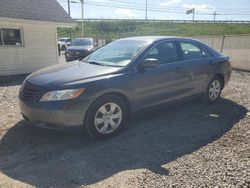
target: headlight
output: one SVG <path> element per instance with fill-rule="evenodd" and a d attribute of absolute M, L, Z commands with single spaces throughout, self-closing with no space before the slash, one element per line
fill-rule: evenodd
<path fill-rule="evenodd" d="M 66 100 L 75 98 L 81 95 L 85 90 L 86 89 L 82 88 L 80 89 L 74 89 L 60 90 L 52 91 L 48 92 L 41 97 L 40 101 L 51 101 Z"/>

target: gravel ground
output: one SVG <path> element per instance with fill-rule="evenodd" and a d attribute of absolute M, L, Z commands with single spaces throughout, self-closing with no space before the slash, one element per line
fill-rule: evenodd
<path fill-rule="evenodd" d="M 231 80 L 229 84 L 222 93 L 223 98 L 215 105 L 211 106 L 200 103 L 198 99 L 185 101 L 175 104 L 144 111 L 134 115 L 128 124 L 128 129 L 116 137 L 105 141 L 94 141 L 87 138 L 81 129 L 73 130 L 51 131 L 37 128 L 23 121 L 19 113 L 18 106 L 17 93 L 24 76 L 6 77 L 0 78 L 0 187 L 92 187 L 228 187 L 250 187 L 250 112 L 250 73 L 240 72 L 233 72 Z"/>

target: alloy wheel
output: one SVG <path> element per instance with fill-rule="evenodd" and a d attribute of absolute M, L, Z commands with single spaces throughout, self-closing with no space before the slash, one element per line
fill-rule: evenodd
<path fill-rule="evenodd" d="M 219 80 L 215 80 L 210 84 L 209 91 L 209 97 L 212 101 L 216 100 L 219 96 L 220 94 L 221 86 Z"/>
<path fill-rule="evenodd" d="M 96 130 L 102 134 L 109 134 L 113 132 L 118 128 L 121 123 L 122 119 L 122 112 L 121 108 L 118 104 L 114 103 L 107 103 L 103 105 L 97 110 L 97 111 L 95 115 L 94 122 L 94 123 Z"/>

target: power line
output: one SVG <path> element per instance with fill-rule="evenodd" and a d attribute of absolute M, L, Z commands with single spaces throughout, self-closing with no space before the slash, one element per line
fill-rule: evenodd
<path fill-rule="evenodd" d="M 122 8 L 126 8 L 130 9 L 137 10 L 145 11 L 145 8 L 142 8 L 134 6 L 128 6 L 126 7 L 119 5 L 104 4 L 100 3 L 93 3 L 89 1 L 87 2 L 86 3 L 86 4 L 98 6 L 107 7 Z M 148 11 L 153 12 L 161 12 L 176 13 L 185 14 L 185 11 L 175 11 L 167 10 L 155 9 L 149 8 Z"/>
<path fill-rule="evenodd" d="M 225 11 L 223 10 L 230 11 L 250 11 L 250 7 L 248 8 L 225 8 L 227 9 L 223 8 L 211 8 L 213 7 L 209 8 L 211 11 L 215 9 L 217 10 L 215 11 Z M 117 2 L 124 4 L 128 4 L 131 5 L 131 2 L 127 1 L 119 0 L 108 0 L 110 1 L 118 3 Z M 167 7 L 173 9 L 186 10 L 190 8 L 186 8 L 182 6 L 169 6 L 171 7 Z M 151 5 L 159 7 L 163 7 L 165 6 L 160 6 L 160 4 L 152 3 L 148 3 L 148 6 L 153 6 Z M 133 2 L 134 5 L 138 5 L 145 6 L 145 3 L 143 3 Z M 98 3 L 97 0 L 96 3 Z"/>
<path fill-rule="evenodd" d="M 87 1 L 84 3 L 93 6 L 97 6 L 115 8 L 125 8 L 140 11 L 145 11 L 145 3 L 143 6 L 133 5 L 125 5 L 127 6 L 115 3 L 117 4 L 104 3 L 93 1 Z M 178 9 L 180 10 L 170 7 L 172 8 L 168 8 L 167 10 L 160 7 L 160 8 L 150 6 L 150 8 L 147 8 L 147 11 L 150 12 L 160 12 L 167 13 L 182 14 L 186 14 L 186 10 L 188 9 Z M 230 10 L 219 11 L 216 9 L 217 16 L 218 15 L 250 15 L 250 9 L 248 12 L 247 10 L 241 11 L 228 11 Z M 205 15 L 213 15 L 213 12 L 206 12 L 197 10 L 196 13 L 196 14 Z M 61 0 L 60 2 L 66 2 L 65 0 Z M 132 3 L 135 4 L 141 4 L 139 3 Z M 81 3 L 77 1 L 76 3 Z M 113 1 L 115 0 L 111 0 L 109 1 Z M 121 2 L 122 2 L 122 1 L 118 1 Z M 125 1 L 123 1 L 124 2 L 125 4 Z"/>
<path fill-rule="evenodd" d="M 108 7 L 121 8 L 127 8 L 135 10 L 140 10 L 145 11 L 145 8 L 141 8 L 137 6 L 129 5 L 125 7 L 120 5 L 111 4 L 105 3 L 96 3 L 92 1 L 87 1 L 86 4 L 98 6 Z M 182 11 L 170 10 L 172 9 L 167 10 L 156 8 L 148 8 L 148 11 L 151 12 L 162 12 L 169 13 L 182 14 L 186 14 L 186 11 Z M 238 13 L 236 12 L 232 13 L 229 12 L 225 13 L 218 13 L 218 15 L 250 15 L 249 13 Z M 212 11 L 211 13 L 206 12 L 196 11 L 196 14 L 205 15 L 212 15 Z"/>
<path fill-rule="evenodd" d="M 219 8 L 218 7 L 216 8 L 211 7 L 210 9 L 209 7 L 209 10 L 224 11 L 250 11 L 250 7 L 248 8 Z M 182 6 L 171 6 L 169 7 L 167 8 L 170 9 L 174 9 L 185 10 L 190 9 Z M 107 0 L 110 1 L 115 2 L 121 4 L 126 4 L 131 5 L 131 2 L 119 0 Z M 134 3 L 132 3 L 134 6 L 145 7 L 145 3 L 132 2 Z M 160 4 L 150 3 L 148 3 L 148 6 L 154 5 L 152 6 L 157 7 L 163 7 L 165 6 L 160 6 Z M 100 3 L 100 1 L 90 1 L 93 3 Z M 64 0 L 57 0 L 61 2 L 67 2 Z M 79 0 L 77 1 L 75 1 L 73 2 L 80 3 Z"/>
<path fill-rule="evenodd" d="M 225 9 L 213 8 L 209 8 L 210 11 L 214 11 L 217 10 L 215 11 L 226 12 L 235 12 L 250 11 L 250 8 L 237 8 L 231 9 L 233 8 Z M 110 0 L 108 1 L 116 2 L 116 4 L 111 3 L 113 4 L 111 5 L 116 5 L 127 4 L 131 6 L 131 2 L 116 0 Z M 172 7 L 168 7 L 168 9 L 175 10 L 182 10 L 185 11 L 190 8 L 180 7 L 170 6 Z M 135 6 L 139 8 L 144 8 L 145 6 L 145 4 L 141 3 L 134 3 L 134 1 L 132 6 Z M 160 4 L 148 3 L 148 6 L 155 5 L 152 7 L 162 8 L 164 8 L 159 5 Z M 100 3 L 99 1 L 90 1 L 88 2 L 95 3 Z M 58 0 L 61 2 L 67 2 L 64 0 Z M 76 3 L 80 3 L 79 0 L 77 1 L 73 1 Z M 105 3 L 102 3 L 102 4 L 106 4 Z M 106 3 L 107 4 L 109 4 L 110 3 Z M 125 5 L 121 5 L 123 6 Z"/>
<path fill-rule="evenodd" d="M 212 7 L 208 9 L 211 11 L 215 11 L 215 10 L 216 9 L 216 11 L 227 11 L 227 12 L 234 11 L 240 12 L 243 11 L 250 11 L 250 8 L 229 8 L 227 9 L 223 8 L 214 8 Z M 169 7 L 168 8 L 168 9 L 172 9 L 185 10 L 185 11 L 190 8 L 186 8 L 182 6 L 171 6 Z M 127 4 L 131 5 L 131 2 L 119 0 L 108 0 L 114 2 L 118 3 L 117 2 L 125 4 Z M 149 3 L 148 3 L 148 6 L 151 6 L 164 7 L 159 5 L 161 4 Z M 140 3 L 136 2 L 138 3 L 133 2 L 133 4 L 137 5 L 141 5 L 143 8 L 145 5 L 144 3 Z M 93 0 L 92 2 L 94 2 Z M 98 3 L 97 1 L 96 3 Z"/>

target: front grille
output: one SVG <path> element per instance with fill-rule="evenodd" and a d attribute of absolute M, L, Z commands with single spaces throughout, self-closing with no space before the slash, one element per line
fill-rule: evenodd
<path fill-rule="evenodd" d="M 42 88 L 39 87 L 29 83 L 26 81 L 25 81 L 20 89 L 19 96 L 21 100 L 29 102 L 27 101 L 35 101 L 39 99 L 39 97 L 41 97 L 42 92 Z"/>
<path fill-rule="evenodd" d="M 90 53 L 88 51 L 84 50 L 76 50 L 74 51 L 70 51 L 70 55 L 73 56 L 84 57 L 88 55 Z"/>

